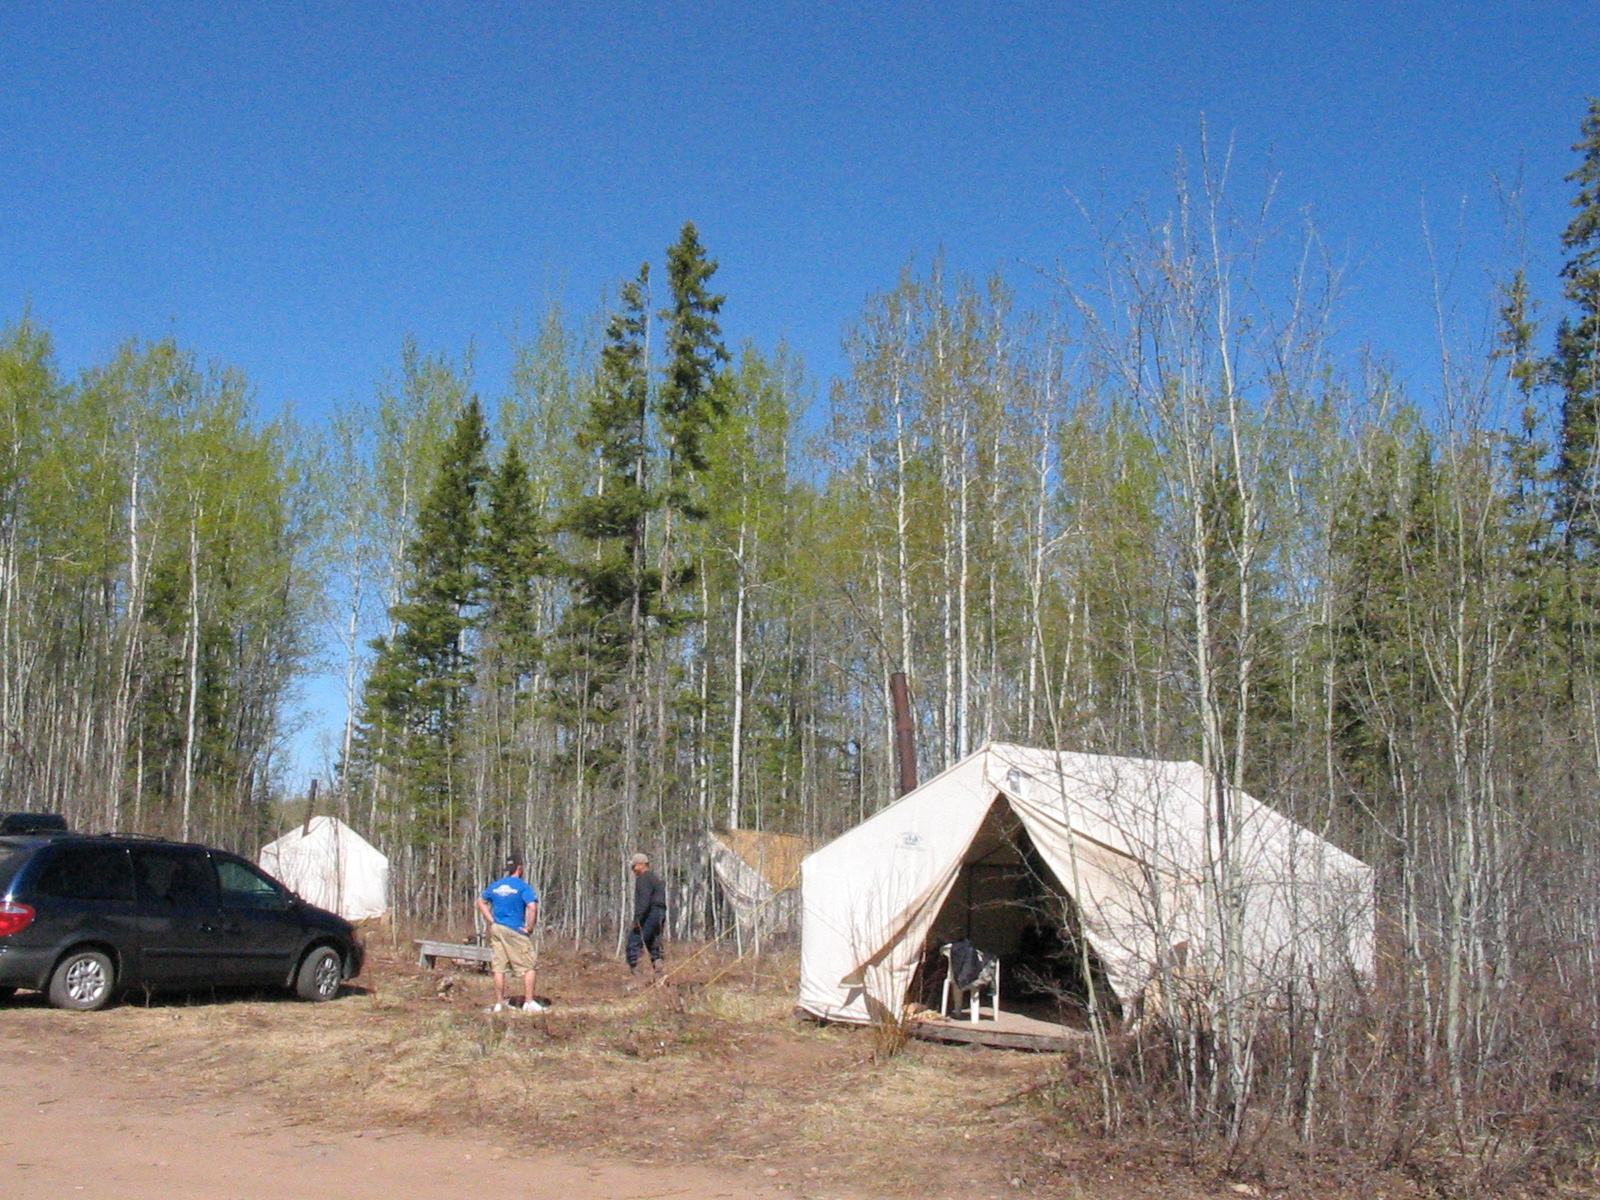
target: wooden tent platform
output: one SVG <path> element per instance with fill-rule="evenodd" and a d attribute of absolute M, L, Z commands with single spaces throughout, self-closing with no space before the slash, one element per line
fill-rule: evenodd
<path fill-rule="evenodd" d="M 907 1031 L 910 1036 L 929 1040 L 1039 1051 L 1063 1051 L 1080 1042 L 1087 1035 L 1070 1027 L 1002 1010 L 997 1020 L 985 1017 L 975 1024 L 964 1018 L 945 1018 L 934 1012 L 919 1012 L 909 1021 Z"/>

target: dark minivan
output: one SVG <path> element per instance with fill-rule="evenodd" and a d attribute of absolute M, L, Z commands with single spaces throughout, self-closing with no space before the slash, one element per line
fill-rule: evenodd
<path fill-rule="evenodd" d="M 86 1011 L 101 1008 L 117 993 L 132 988 L 159 990 L 234 985 L 283 985 L 309 1001 L 334 997 L 342 981 L 360 974 L 363 949 L 350 922 L 305 902 L 244 858 L 208 847 L 139 837 L 42 832 L 0 837 L 0 998 L 22 988 L 43 991 L 55 1007 Z"/>

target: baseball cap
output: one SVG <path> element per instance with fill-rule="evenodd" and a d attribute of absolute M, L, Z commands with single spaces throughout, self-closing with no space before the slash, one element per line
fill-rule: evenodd
<path fill-rule="evenodd" d="M 629 862 L 630 866 L 641 865 L 648 865 L 650 861 L 649 856 L 642 853 L 636 853 L 630 857 Z"/>
<path fill-rule="evenodd" d="M 508 873 L 517 869 L 524 865 L 520 856 L 512 852 L 506 856 L 504 868 Z"/>

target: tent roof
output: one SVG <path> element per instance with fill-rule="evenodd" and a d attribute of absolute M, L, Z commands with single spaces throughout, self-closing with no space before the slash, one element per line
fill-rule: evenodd
<path fill-rule="evenodd" d="M 711 834 L 751 869 L 757 872 L 774 892 L 800 887 L 802 862 L 809 848 L 807 840 L 797 835 L 744 829 L 717 829 Z"/>
<path fill-rule="evenodd" d="M 329 815 L 318 815 L 310 818 L 308 822 L 295 824 L 277 838 L 267 843 L 263 848 L 272 847 L 286 848 L 296 846 L 306 840 L 319 843 L 335 840 L 364 854 L 368 851 L 387 862 L 387 858 L 349 825 L 337 817 Z"/>
<path fill-rule="evenodd" d="M 1074 842 L 1093 844 L 1117 856 L 1184 875 L 1198 869 L 1206 853 L 1203 837 L 1211 824 L 1208 784 L 1201 766 L 1193 761 L 1152 759 L 1033 748 L 993 741 L 815 852 L 820 857 L 874 825 L 899 823 L 904 808 L 977 806 L 985 811 L 998 795 L 1006 796 L 1017 806 L 1049 812 L 1070 827 Z M 1289 830 L 1316 843 L 1320 855 L 1344 868 L 1365 871 L 1367 865 L 1244 792 L 1233 792 L 1236 835 L 1248 854 L 1257 852 Z"/>

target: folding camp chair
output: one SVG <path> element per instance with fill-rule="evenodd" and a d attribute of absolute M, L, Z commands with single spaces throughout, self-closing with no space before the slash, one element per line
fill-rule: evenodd
<path fill-rule="evenodd" d="M 965 939 L 942 946 L 940 953 L 947 959 L 947 968 L 942 991 L 941 1016 L 949 1017 L 952 991 L 967 998 L 971 1023 L 977 1023 L 982 1015 L 981 992 L 986 986 L 991 992 L 991 1018 L 999 1021 L 1000 969 L 999 959 L 978 949 Z"/>

